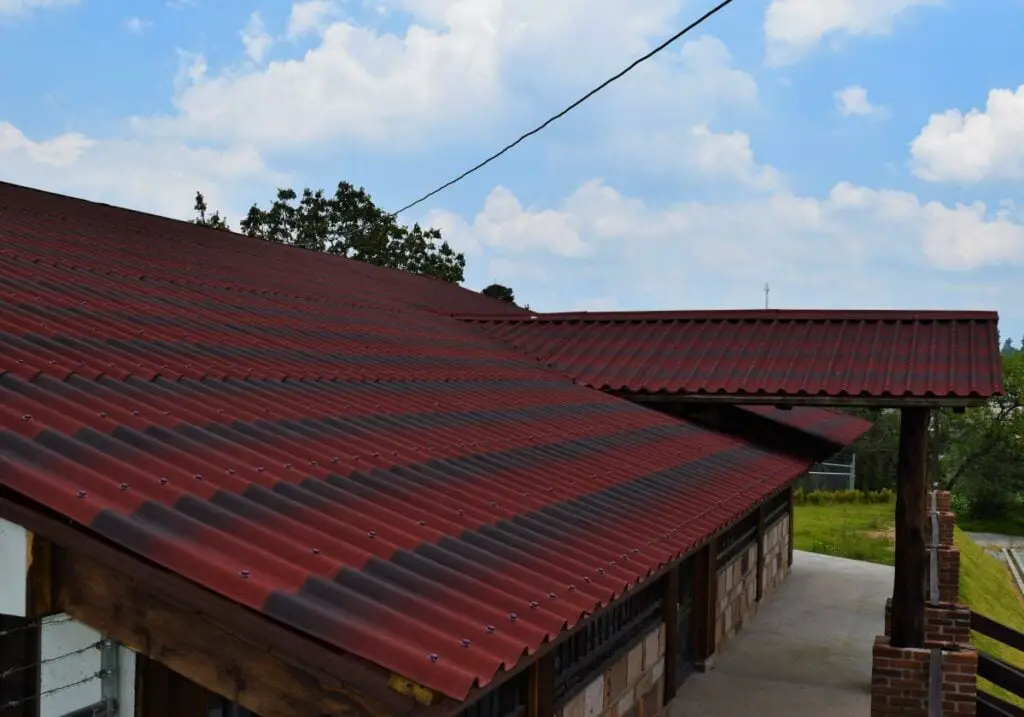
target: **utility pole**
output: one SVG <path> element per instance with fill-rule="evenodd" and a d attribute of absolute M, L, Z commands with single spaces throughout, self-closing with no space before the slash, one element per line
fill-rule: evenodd
<path fill-rule="evenodd" d="M 769 298 L 770 288 L 768 283 L 765 283 L 764 287 L 765 301 L 765 309 L 768 310 L 769 308 Z"/>

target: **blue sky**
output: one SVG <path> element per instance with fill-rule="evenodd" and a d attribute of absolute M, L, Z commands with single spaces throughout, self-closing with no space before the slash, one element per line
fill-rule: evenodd
<path fill-rule="evenodd" d="M 1024 53 L 1014 28 L 1024 27 L 1024 0 L 738 0 L 703 27 L 546 131 L 467 180 L 402 216 L 436 225 L 467 258 L 467 286 L 505 283 L 536 310 L 760 307 L 767 281 L 774 307 L 999 309 L 1003 333 L 1018 343 L 1024 334 Z M 397 208 L 475 163 L 683 26 L 713 4 L 696 0 L 635 0 L 627 5 L 615 0 L 258 0 L 0 0 L 0 61 L 8 70 L 0 94 L 0 179 L 185 218 L 198 188 L 235 223 L 251 202 L 269 200 L 276 185 L 330 187 L 342 178 L 365 186 L 384 208 Z"/>

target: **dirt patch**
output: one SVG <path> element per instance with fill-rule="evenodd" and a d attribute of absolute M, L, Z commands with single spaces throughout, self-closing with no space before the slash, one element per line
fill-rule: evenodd
<path fill-rule="evenodd" d="M 864 532 L 866 536 L 873 539 L 882 539 L 892 541 L 894 541 L 895 535 L 895 531 L 894 526 L 881 530 L 872 530 Z"/>

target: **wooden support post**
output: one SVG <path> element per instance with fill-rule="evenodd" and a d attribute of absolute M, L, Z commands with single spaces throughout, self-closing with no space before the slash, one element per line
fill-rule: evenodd
<path fill-rule="evenodd" d="M 764 504 L 760 504 L 757 510 L 757 524 L 756 529 L 757 551 L 756 578 L 756 601 L 759 602 L 763 599 L 764 589 L 765 547 L 765 517 Z"/>
<path fill-rule="evenodd" d="M 662 613 L 665 635 L 664 670 L 664 696 L 662 704 L 667 705 L 674 697 L 678 688 L 679 626 L 679 611 L 680 569 L 678 565 L 670 569 L 663 578 Z"/>
<path fill-rule="evenodd" d="M 891 616 L 891 644 L 895 647 L 922 647 L 924 640 L 924 619 L 925 601 L 924 588 L 926 577 L 926 529 L 927 461 L 929 409 L 914 407 L 902 409 L 897 474 L 897 493 L 895 515 L 895 571 Z"/>
<path fill-rule="evenodd" d="M 795 490 L 793 484 L 787 489 L 788 497 L 788 566 L 792 568 L 794 553 L 794 540 L 795 510 Z"/>
<path fill-rule="evenodd" d="M 716 646 L 717 564 L 717 544 L 714 538 L 694 555 L 695 564 L 694 603 L 692 613 L 691 633 L 694 643 L 693 653 L 695 665 L 700 672 L 709 668 L 708 662 L 715 652 Z"/>
<path fill-rule="evenodd" d="M 537 659 L 528 669 L 527 678 L 527 690 L 526 717 L 553 717 L 554 711 L 554 654 L 550 652 Z"/>

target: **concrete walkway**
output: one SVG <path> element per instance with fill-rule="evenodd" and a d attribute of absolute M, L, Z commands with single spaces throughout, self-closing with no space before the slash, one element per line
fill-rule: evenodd
<path fill-rule="evenodd" d="M 773 594 L 766 597 L 757 616 L 718 654 L 716 668 L 705 674 L 693 674 L 681 688 L 669 710 L 670 717 L 737 717 L 750 714 L 786 717 L 866 717 L 870 707 L 871 651 L 874 637 L 883 632 L 885 599 L 892 593 L 893 569 L 889 567 L 796 551 L 792 573 Z"/>

